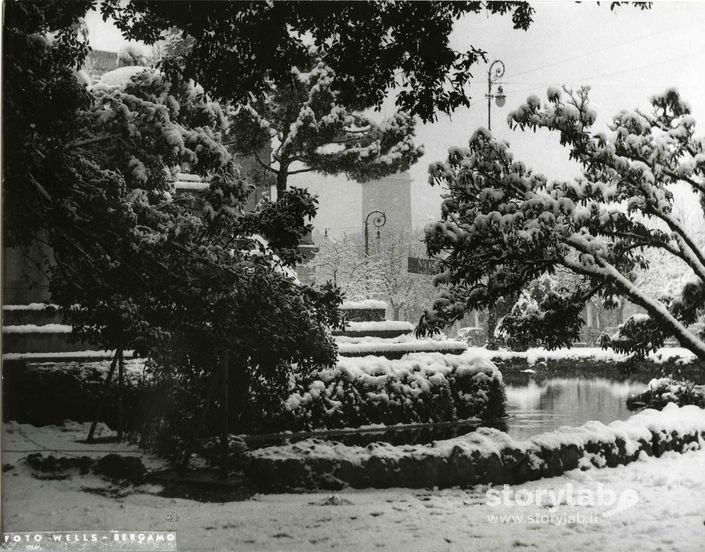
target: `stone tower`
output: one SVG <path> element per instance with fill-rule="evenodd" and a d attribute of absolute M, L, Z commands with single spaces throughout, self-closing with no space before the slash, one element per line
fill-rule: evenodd
<path fill-rule="evenodd" d="M 411 178 L 407 171 L 362 184 L 362 204 L 361 223 L 370 211 L 377 209 L 384 211 L 386 215 L 386 221 L 385 228 L 394 229 L 410 233 L 412 229 L 411 200 Z M 374 231 L 370 227 L 370 232 Z"/>

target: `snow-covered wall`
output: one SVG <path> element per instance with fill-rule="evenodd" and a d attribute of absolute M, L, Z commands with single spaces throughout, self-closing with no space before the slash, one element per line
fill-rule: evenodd
<path fill-rule="evenodd" d="M 645 410 L 626 421 L 616 421 L 606 425 L 594 421 L 577 428 L 564 428 L 535 436 L 525 441 L 515 441 L 505 433 L 491 428 L 482 428 L 463 436 L 426 445 L 393 446 L 386 443 L 375 443 L 363 448 L 312 439 L 289 445 L 260 449 L 251 453 L 248 474 L 265 487 L 291 488 L 392 487 L 446 487 L 459 485 L 517 483 L 558 475 L 569 470 L 608 467 L 631 463 L 645 456 L 659 456 L 666 451 L 683 452 L 705 448 L 705 410 L 694 406 L 679 407 L 670 403 L 661 411 Z"/>

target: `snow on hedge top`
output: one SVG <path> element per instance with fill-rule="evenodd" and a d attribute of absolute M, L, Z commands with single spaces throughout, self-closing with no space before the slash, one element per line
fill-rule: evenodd
<path fill-rule="evenodd" d="M 479 347 L 470 347 L 474 354 L 488 357 L 497 360 L 504 360 L 516 358 L 525 358 L 530 366 L 544 360 L 575 359 L 583 359 L 588 358 L 613 362 L 623 362 L 631 355 L 618 353 L 610 349 L 604 349 L 596 347 L 586 347 L 564 348 L 550 351 L 543 348 L 531 348 L 524 352 L 509 351 L 505 350 L 492 351 Z M 678 347 L 665 347 L 649 354 L 648 359 L 656 363 L 679 362 L 689 362 L 695 359 L 695 354 L 687 349 Z"/>
<path fill-rule="evenodd" d="M 493 383 L 501 385 L 501 374 L 496 366 L 490 360 L 474 356 L 433 353 L 417 353 L 407 355 L 403 358 L 394 360 L 378 356 L 367 356 L 359 358 L 348 358 L 340 357 L 335 367 L 325 368 L 315 373 L 311 381 L 305 381 L 303 387 L 290 395 L 286 402 L 287 410 L 292 411 L 302 408 L 310 408 L 310 404 L 322 397 L 327 400 L 327 415 L 332 415 L 342 407 L 345 399 L 342 382 L 353 383 L 359 394 L 366 396 L 367 401 L 387 403 L 391 401 L 406 401 L 425 393 L 430 392 L 433 388 L 449 386 L 449 380 L 458 378 L 472 382 L 482 386 Z M 478 403 L 488 401 L 487 395 L 483 390 L 474 397 Z"/>
<path fill-rule="evenodd" d="M 640 440 L 651 441 L 653 433 L 682 436 L 705 432 L 705 410 L 693 405 L 679 407 L 671 402 L 661 411 L 647 409 L 624 421 L 616 421 L 606 425 L 596 421 L 590 421 L 580 427 L 564 427 L 521 441 L 514 440 L 505 433 L 496 429 L 483 427 L 465 435 L 447 440 L 435 441 L 430 444 L 394 446 L 387 443 L 375 443 L 366 447 L 346 446 L 339 443 L 310 439 L 293 444 L 261 449 L 252 453 L 254 457 L 278 461 L 305 456 L 309 462 L 319 458 L 343 460 L 360 465 L 371 458 L 388 459 L 435 457 L 448 457 L 459 449 L 468 455 L 479 455 L 485 457 L 496 455 L 507 449 L 521 451 L 530 456 L 542 448 L 558 450 L 563 446 L 574 445 L 583 448 L 589 443 L 615 443 L 619 440 L 624 442 L 625 452 L 629 453 L 640 450 Z"/>
<path fill-rule="evenodd" d="M 343 310 L 368 309 L 387 309 L 387 303 L 383 301 L 377 300 L 367 299 L 369 300 L 357 301 L 346 301 L 342 303 L 341 308 Z"/>
<path fill-rule="evenodd" d="M 465 353 L 461 355 L 444 354 L 439 352 L 419 353 L 410 354 L 401 359 L 388 359 L 383 357 L 371 356 L 355 358 L 339 358 L 337 365 L 333 368 L 323 370 L 318 377 L 323 381 L 339 377 L 342 371 L 352 378 L 360 378 L 365 379 L 391 375 L 402 376 L 414 373 L 426 378 L 438 374 L 446 375 L 454 370 L 463 375 L 472 375 L 483 373 L 491 377 L 501 377 L 498 368 L 488 359 Z"/>

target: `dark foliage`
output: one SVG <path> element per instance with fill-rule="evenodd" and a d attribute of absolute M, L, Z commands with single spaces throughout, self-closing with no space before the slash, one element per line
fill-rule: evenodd
<path fill-rule="evenodd" d="M 335 85 L 343 105 L 358 109 L 381 105 L 386 93 L 396 84 L 398 90 L 397 107 L 409 113 L 431 121 L 438 111 L 449 113 L 458 107 L 470 105 L 467 87 L 473 66 L 485 57 L 485 52 L 476 46 L 461 52 L 450 47 L 448 38 L 456 21 L 466 15 L 486 13 L 510 15 L 516 29 L 527 29 L 531 22 L 534 9 L 526 2 L 393 2 L 377 1 L 343 2 L 242 2 L 192 1 L 106 0 L 101 7 L 104 15 L 114 17 L 125 36 L 153 43 L 174 26 L 196 41 L 190 52 L 164 67 L 195 79 L 222 99 L 245 101 L 267 90 L 271 81 L 285 85 L 291 78 L 291 67 L 308 67 L 316 55 L 337 74 Z M 309 36 L 313 42 L 313 48 L 306 42 Z"/>

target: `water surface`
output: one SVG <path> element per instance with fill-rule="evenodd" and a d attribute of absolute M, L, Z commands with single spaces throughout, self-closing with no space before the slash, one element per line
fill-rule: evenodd
<path fill-rule="evenodd" d="M 531 379 L 525 385 L 506 385 L 508 419 L 506 421 L 507 431 L 510 436 L 520 439 L 564 426 L 578 426 L 595 419 L 606 424 L 612 421 L 628 419 L 634 412 L 627 409 L 626 402 L 627 398 L 642 392 L 648 387 L 646 383 L 631 381 L 614 381 L 606 379 L 562 378 L 546 379 L 539 383 Z"/>

